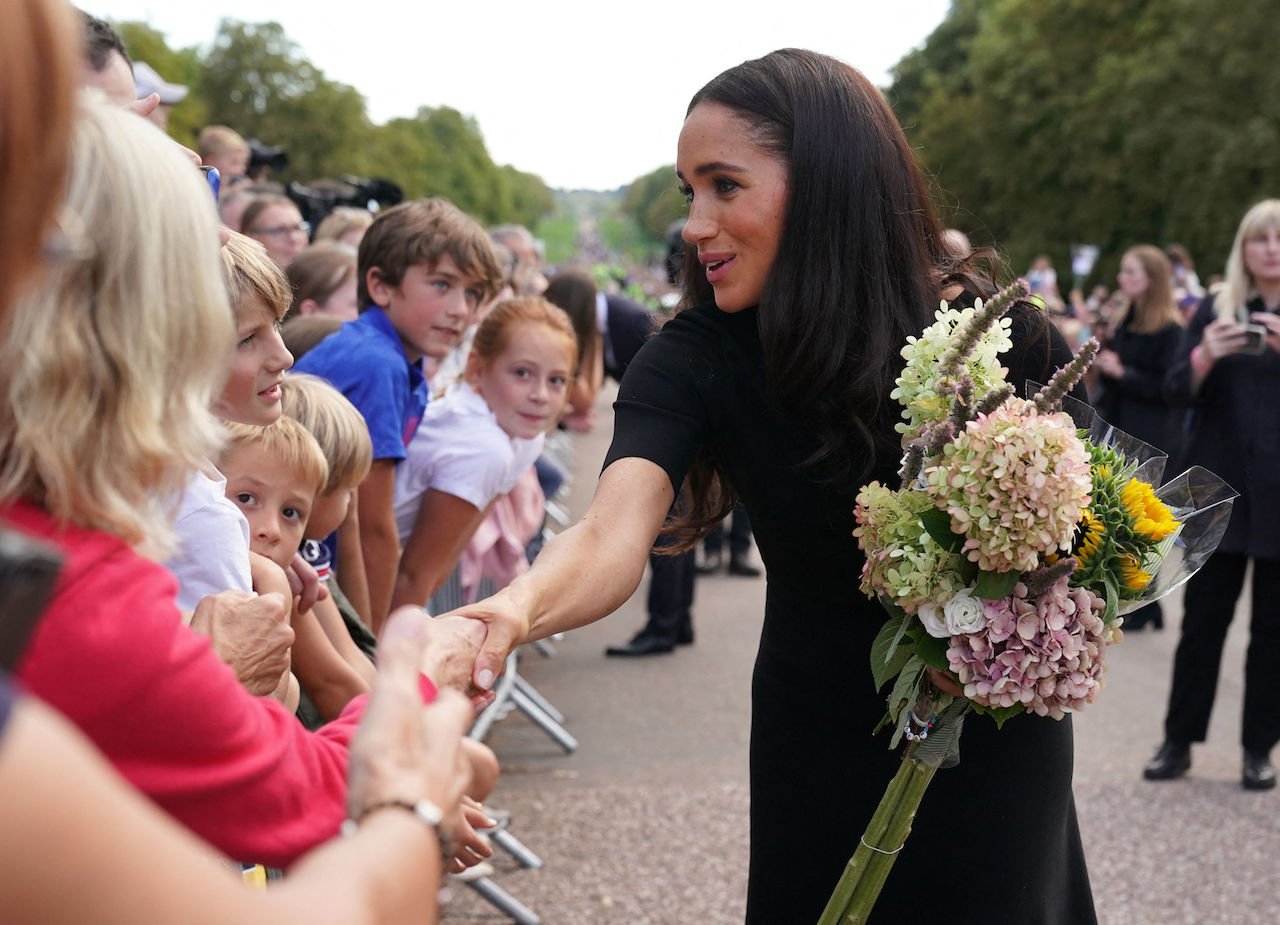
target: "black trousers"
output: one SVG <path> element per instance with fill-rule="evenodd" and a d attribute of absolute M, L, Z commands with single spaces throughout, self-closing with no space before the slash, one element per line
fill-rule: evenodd
<path fill-rule="evenodd" d="M 681 626 L 690 627 L 696 573 L 695 568 L 695 553 L 692 549 L 676 555 L 650 555 L 651 577 L 648 595 L 648 608 L 649 616 L 645 632 L 674 642 Z M 658 546 L 671 545 L 671 539 L 664 534 L 656 541 Z"/>
<path fill-rule="evenodd" d="M 738 560 L 749 553 L 751 542 L 751 530 L 750 519 L 744 506 L 738 502 L 726 519 L 729 523 L 728 536 L 728 544 L 731 557 Z M 703 539 L 704 550 L 711 554 L 717 554 L 721 552 L 724 542 L 726 532 L 723 521 L 713 528 Z"/>
<path fill-rule="evenodd" d="M 1224 643 L 1243 584 L 1249 556 L 1218 551 L 1186 585 L 1184 618 L 1174 662 L 1173 678 L 1165 724 L 1166 739 L 1181 743 L 1201 742 L 1205 740 L 1219 676 Z M 1267 753 L 1280 741 L 1280 698 L 1276 697 L 1274 679 L 1280 665 L 1280 561 L 1255 558 L 1250 603 L 1250 636 L 1244 668 L 1244 698 L 1241 743 L 1246 750 Z"/>

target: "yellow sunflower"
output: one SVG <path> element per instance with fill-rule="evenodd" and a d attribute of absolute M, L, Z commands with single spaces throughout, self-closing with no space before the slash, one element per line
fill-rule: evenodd
<path fill-rule="evenodd" d="M 1081 536 L 1075 554 L 1082 568 L 1089 566 L 1098 554 L 1101 548 L 1105 533 L 1105 526 L 1102 520 L 1095 516 L 1089 509 L 1084 509 L 1079 526 Z"/>
<path fill-rule="evenodd" d="M 1120 577 L 1125 589 L 1131 591 L 1142 591 L 1149 585 L 1152 579 L 1151 574 L 1141 568 L 1140 564 L 1134 556 L 1126 554 L 1120 558 Z"/>
<path fill-rule="evenodd" d="M 1181 524 L 1173 518 L 1170 508 L 1155 497 L 1151 486 L 1147 483 L 1131 478 L 1122 491 L 1121 500 L 1132 519 L 1134 532 L 1154 542 L 1159 542 L 1172 535 Z"/>

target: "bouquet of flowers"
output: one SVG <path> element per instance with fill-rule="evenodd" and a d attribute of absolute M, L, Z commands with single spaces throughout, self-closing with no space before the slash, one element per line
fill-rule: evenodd
<path fill-rule="evenodd" d="M 871 664 L 877 689 L 892 684 L 882 728 L 892 729 L 891 749 L 907 739 L 904 757 L 818 925 L 866 922 L 935 770 L 956 763 L 964 716 L 970 711 L 988 714 L 1000 725 L 1023 712 L 1059 719 L 1092 701 L 1102 686 L 1107 646 L 1122 639 L 1123 614 L 1167 593 L 1190 577 L 1215 549 L 1226 527 L 1234 492 L 1212 473 L 1197 467 L 1161 485 L 1166 457 L 1158 450 L 1113 428 L 1069 394 L 1097 354 L 1097 341 L 1091 341 L 1043 387 L 1028 382 L 1029 400 L 1016 397 L 998 357 L 1012 346 L 1005 311 L 1027 292 L 1021 282 L 963 311 L 942 304 L 934 323 L 902 349 L 906 364 L 892 394 L 904 407 L 902 484 L 896 490 L 872 481 L 857 496 L 855 533 L 866 558 L 861 578 L 862 592 L 879 599 L 890 617 L 872 645 Z M 953 696 L 932 683 L 930 672 L 943 673 L 963 696 Z"/>

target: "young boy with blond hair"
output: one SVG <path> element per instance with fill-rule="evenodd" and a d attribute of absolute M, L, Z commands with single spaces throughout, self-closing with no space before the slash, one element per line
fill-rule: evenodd
<path fill-rule="evenodd" d="M 380 213 L 359 244 L 357 298 L 362 315 L 311 349 L 297 368 L 328 380 L 351 401 L 365 419 L 373 445 L 373 467 L 358 491 L 361 545 L 369 589 L 371 625 L 376 632 L 388 614 L 401 552 L 392 503 L 395 471 L 424 413 L 428 398 L 424 360 L 441 360 L 458 341 L 477 308 L 502 286 L 504 275 L 483 227 L 444 199 L 427 199 L 404 203 Z"/>
<path fill-rule="evenodd" d="M 318 601 L 313 611 L 337 650 L 355 669 L 373 681 L 370 660 L 377 642 L 367 625 L 368 593 L 359 541 L 357 492 L 372 465 L 372 445 L 362 415 L 344 396 L 322 378 L 302 373 L 288 374 L 283 387 L 283 413 L 303 425 L 317 441 L 329 465 L 329 478 L 313 509 L 301 550 L 303 558 L 329 587 L 330 599 Z M 324 541 L 337 531 L 337 561 L 341 563 L 341 572 L 336 571 L 334 554 Z"/>
<path fill-rule="evenodd" d="M 282 569 L 288 568 L 306 536 L 307 525 L 317 514 L 323 519 L 334 505 L 326 496 L 331 471 L 324 452 L 306 427 L 286 415 L 267 426 L 228 424 L 229 439 L 219 461 L 227 480 L 226 495 L 242 512 L 250 527 L 250 549 Z M 356 671 L 337 651 L 311 609 L 301 610 L 296 605 L 291 621 L 295 636 L 292 651 L 292 670 L 322 719 L 334 719 L 356 695 L 369 691 L 371 671 L 366 675 Z"/>
<path fill-rule="evenodd" d="M 225 478 L 211 460 L 202 470 L 192 473 L 177 504 L 174 532 L 179 548 L 165 564 L 178 581 L 178 607 L 188 615 L 193 629 L 209 637 L 215 653 L 232 667 L 246 688 L 257 695 L 273 694 L 287 701 L 289 650 L 294 634 L 288 623 L 290 592 L 288 578 L 271 562 L 250 552 L 248 525 L 239 510 L 225 496 Z M 235 318 L 235 342 L 224 387 L 213 403 L 213 412 L 225 421 L 258 425 L 272 423 L 280 414 L 280 384 L 293 359 L 279 337 L 278 324 L 292 297 L 282 273 L 270 262 L 259 244 L 234 233 L 221 252 L 223 277 Z M 239 591 L 245 596 L 235 606 L 199 608 L 201 600 L 229 591 Z M 280 592 L 281 597 L 272 599 L 271 592 Z"/>
<path fill-rule="evenodd" d="M 252 151 L 243 137 L 233 129 L 222 125 L 210 125 L 201 130 L 197 138 L 196 147 L 203 164 L 217 168 L 224 183 L 247 176 Z"/>

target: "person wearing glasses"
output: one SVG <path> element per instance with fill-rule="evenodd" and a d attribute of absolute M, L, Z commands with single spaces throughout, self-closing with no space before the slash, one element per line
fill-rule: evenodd
<path fill-rule="evenodd" d="M 263 195 L 249 204 L 241 217 L 240 230 L 264 245 L 270 258 L 284 270 L 302 250 L 306 248 L 309 242 L 311 228 L 292 201 L 282 195 Z"/>

